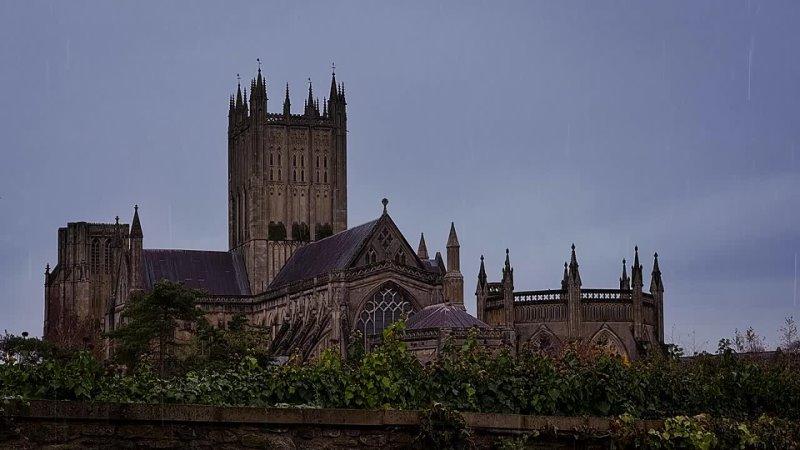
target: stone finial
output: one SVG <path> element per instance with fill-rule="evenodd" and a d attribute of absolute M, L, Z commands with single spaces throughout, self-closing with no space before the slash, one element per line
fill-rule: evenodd
<path fill-rule="evenodd" d="M 383 198 L 381 202 L 383 206 L 383 214 L 387 214 L 387 207 L 389 202 L 387 198 Z"/>

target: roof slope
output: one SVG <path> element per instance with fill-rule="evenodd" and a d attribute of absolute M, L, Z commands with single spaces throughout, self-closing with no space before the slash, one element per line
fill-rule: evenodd
<path fill-rule="evenodd" d="M 163 249 L 143 249 L 143 282 L 145 290 L 150 290 L 157 281 L 164 279 L 183 283 L 187 287 L 205 290 L 211 295 L 250 295 L 249 285 L 244 263 L 242 256 L 233 252 Z"/>
<path fill-rule="evenodd" d="M 380 218 L 371 221 L 320 240 L 311 243 L 296 250 L 270 284 L 269 289 L 273 289 L 328 273 L 329 272 L 346 268 L 359 251 L 363 242 L 368 239 Z"/>
<path fill-rule="evenodd" d="M 450 303 L 441 303 L 426 307 L 413 315 L 406 321 L 406 326 L 408 330 L 435 328 L 468 328 L 472 327 L 485 328 L 491 328 L 487 324 L 472 316 L 460 307 Z"/>

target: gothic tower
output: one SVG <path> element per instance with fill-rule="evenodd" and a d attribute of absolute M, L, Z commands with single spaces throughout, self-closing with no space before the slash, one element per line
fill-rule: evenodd
<path fill-rule="evenodd" d="M 263 292 L 294 251 L 307 242 L 324 238 L 347 229 L 347 181 L 346 104 L 343 84 L 338 84 L 333 73 L 328 99 L 323 99 L 321 112 L 319 100 L 314 97 L 310 78 L 303 114 L 292 114 L 288 83 L 282 113 L 268 113 L 266 81 L 259 66 L 257 77 L 250 82 L 250 100 L 238 85 L 236 94 L 230 98 L 228 135 L 229 241 L 230 250 L 243 254 L 252 293 Z"/>

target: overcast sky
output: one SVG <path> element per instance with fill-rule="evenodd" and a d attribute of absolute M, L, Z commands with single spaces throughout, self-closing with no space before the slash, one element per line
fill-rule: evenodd
<path fill-rule="evenodd" d="M 618 287 L 622 258 L 632 259 L 634 244 L 641 248 L 648 288 L 653 252 L 658 251 L 665 284 L 666 338 L 694 350 L 715 350 L 718 339 L 751 325 L 774 347 L 784 316 L 800 316 L 796 271 L 800 234 L 800 1 L 684 1 L 667 2 L 575 1 L 471 2 L 171 2 L 3 1 L 0 8 L 0 331 L 41 333 L 43 318 L 43 271 L 57 262 L 57 229 L 70 221 L 112 222 L 116 214 L 129 223 L 134 203 L 139 203 L 146 248 L 227 249 L 227 106 L 239 72 L 249 85 L 260 59 L 268 82 L 269 111 L 281 111 L 284 85 L 290 83 L 295 113 L 300 111 L 310 76 L 320 98 L 328 92 L 332 61 L 347 89 L 350 227 L 379 216 L 382 197 L 389 197 L 389 212 L 413 246 L 424 231 L 430 252 L 444 251 L 450 220 L 458 230 L 468 309 L 475 313 L 474 291 L 480 254 L 484 254 L 490 279 L 499 280 L 505 249 L 509 247 L 518 290 L 558 288 L 571 242 L 576 244 L 584 287 Z"/>

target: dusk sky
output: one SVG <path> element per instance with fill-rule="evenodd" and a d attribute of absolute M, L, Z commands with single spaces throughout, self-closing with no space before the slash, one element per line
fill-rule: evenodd
<path fill-rule="evenodd" d="M 717 341 L 751 325 L 774 348 L 784 316 L 800 317 L 797 281 L 800 226 L 800 7 L 799 1 L 557 1 L 383 2 L 3 1 L 0 7 L 0 330 L 42 335 L 44 264 L 57 264 L 57 229 L 73 221 L 130 223 L 134 204 L 139 204 L 146 248 L 227 249 L 227 111 L 238 72 L 247 86 L 261 58 L 272 111 L 280 111 L 286 82 L 290 84 L 294 112 L 300 112 L 310 77 L 320 102 L 329 89 L 332 62 L 347 91 L 349 227 L 378 217 L 387 196 L 389 213 L 414 247 L 423 231 L 430 251 L 444 251 L 451 220 L 458 230 L 467 309 L 475 314 L 475 287 L 480 255 L 484 254 L 490 281 L 499 281 L 506 247 L 510 249 L 516 290 L 558 288 L 571 243 L 575 242 L 584 288 L 618 287 L 622 258 L 632 259 L 634 244 L 640 247 L 648 289 L 653 252 L 657 251 L 665 285 L 665 337 L 689 350 L 716 350 Z"/>

